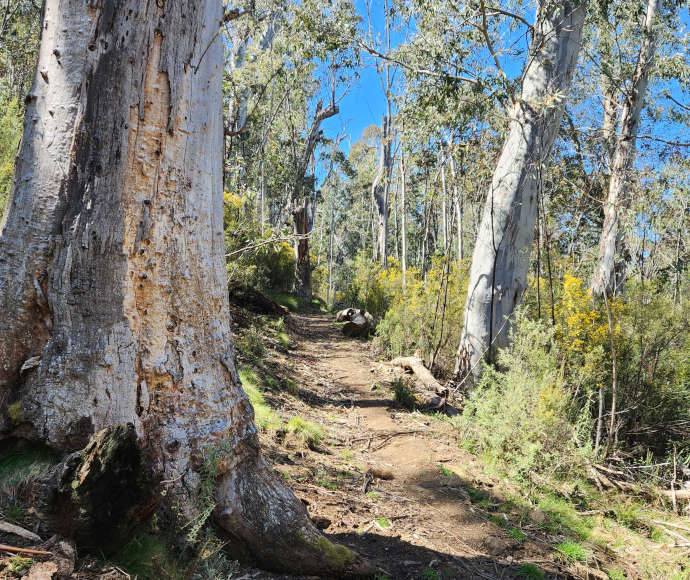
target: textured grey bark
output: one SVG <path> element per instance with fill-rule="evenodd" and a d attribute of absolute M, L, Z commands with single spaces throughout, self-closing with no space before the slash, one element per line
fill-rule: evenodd
<path fill-rule="evenodd" d="M 309 238 L 313 228 L 315 207 L 312 198 L 304 196 L 304 184 L 309 164 L 313 157 L 315 148 L 322 134 L 320 127 L 323 121 L 338 114 L 339 110 L 335 103 L 331 103 L 324 109 L 320 100 L 315 111 L 312 123 L 307 133 L 304 152 L 298 168 L 292 195 L 292 210 L 295 239 L 295 256 L 296 260 L 293 293 L 311 303 L 313 293 L 312 284 L 309 245 Z"/>
<path fill-rule="evenodd" d="M 586 6 L 578 1 L 561 2 L 547 1 L 539 4 L 534 32 L 520 94 L 511 108 L 508 132 L 487 197 L 472 262 L 462 335 L 457 355 L 456 376 L 471 374 L 477 378 L 482 372 L 481 359 L 494 360 L 496 349 L 507 344 L 509 337 L 509 321 L 525 290 L 537 212 L 537 168 L 548 159 L 562 117 L 565 97 L 569 89 L 580 46 Z"/>
<path fill-rule="evenodd" d="M 629 91 L 624 97 L 620 120 L 620 129 L 615 141 L 615 148 L 611 163 L 608 195 L 604 205 L 604 222 L 601 234 L 597 264 L 591 280 L 590 288 L 593 296 L 600 298 L 615 291 L 615 261 L 617 240 L 619 236 L 620 209 L 623 204 L 630 178 L 630 173 L 635 157 L 637 135 L 641 113 L 647 90 L 649 73 L 654 63 L 656 38 L 654 30 L 656 15 L 661 3 L 660 0 L 649 0 L 643 28 L 643 36 L 635 69 Z"/>
<path fill-rule="evenodd" d="M 222 97 L 223 47 L 217 34 L 223 14 L 219 0 L 183 1 L 168 4 L 130 0 L 87 3 L 74 0 L 47 0 L 36 76 L 26 109 L 25 131 L 16 167 L 16 178 L 0 241 L 0 435 L 40 440 L 65 453 L 83 448 L 95 432 L 107 427 L 132 422 L 148 465 L 160 479 L 170 482 L 168 500 L 177 499 L 188 517 L 195 517 L 204 451 L 221 444 L 224 451 L 217 485 L 215 516 L 223 529 L 269 566 L 311 573 L 350 570 L 360 561 L 352 554 L 334 563 L 300 501 L 277 480 L 260 455 L 252 408 L 238 380 L 227 304 L 222 203 Z"/>
<path fill-rule="evenodd" d="M 385 266 L 387 266 L 388 227 L 390 186 L 393 166 L 392 149 L 391 118 L 385 114 L 382 121 L 381 150 L 378 172 L 372 184 L 372 195 L 377 214 L 377 222 L 374 252 L 374 261 L 378 261 Z"/>

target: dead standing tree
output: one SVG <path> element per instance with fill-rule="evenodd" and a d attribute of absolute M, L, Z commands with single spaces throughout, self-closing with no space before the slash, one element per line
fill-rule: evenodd
<path fill-rule="evenodd" d="M 312 297 L 311 265 L 309 251 L 309 237 L 313 228 L 314 218 L 313 198 L 304 194 L 306 175 L 316 147 L 322 135 L 320 127 L 325 120 L 338 114 L 339 110 L 335 99 L 324 110 L 322 101 L 318 101 L 311 125 L 308 131 L 303 154 L 297 169 L 292 196 L 292 211 L 295 239 L 295 270 L 294 293 L 311 303 Z"/>

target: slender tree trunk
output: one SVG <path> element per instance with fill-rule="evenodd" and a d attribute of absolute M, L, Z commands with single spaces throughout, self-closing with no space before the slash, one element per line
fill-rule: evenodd
<path fill-rule="evenodd" d="M 617 139 L 612 161 L 608 195 L 604 205 L 604 222 L 601 234 L 597 264 L 593 274 L 590 286 L 593 297 L 600 298 L 606 293 L 611 294 L 615 291 L 615 264 L 616 246 L 619 235 L 620 210 L 625 200 L 629 183 L 629 174 L 634 162 L 636 147 L 636 140 L 641 112 L 647 91 L 649 73 L 654 63 L 656 40 L 654 29 L 656 15 L 660 5 L 660 0 L 649 0 L 643 28 L 643 37 L 629 92 L 625 95 L 621 116 L 621 126 Z"/>
<path fill-rule="evenodd" d="M 441 217 L 442 239 L 444 251 L 446 250 L 448 246 L 447 242 L 448 238 L 448 223 L 446 202 L 447 194 L 446 180 L 445 163 L 443 159 L 441 167 L 441 181 L 442 185 L 441 196 Z"/>
<path fill-rule="evenodd" d="M 374 255 L 374 261 L 378 260 L 387 267 L 387 252 L 389 205 L 389 199 L 392 165 L 391 118 L 386 114 L 382 121 L 381 154 L 378 173 L 372 185 L 372 193 L 377 220 Z"/>
<path fill-rule="evenodd" d="M 46 0 L 38 67 L 26 112 L 25 132 L 16 166 L 16 178 L 0 244 L 0 437 L 22 437 L 42 441 L 63 453 L 81 449 L 101 428 L 133 423 L 148 467 L 171 486 L 164 500 L 179 505 L 188 517 L 199 517 L 198 497 L 205 451 L 215 449 L 220 459 L 215 487 L 215 518 L 220 528 L 267 566 L 314 574 L 328 570 L 336 576 L 358 564 L 355 556 L 343 547 L 341 559 L 311 523 L 304 507 L 278 480 L 261 457 L 252 409 L 238 379 L 227 304 L 222 203 L 222 104 L 223 46 L 217 34 L 223 15 L 219 0 L 163 4 L 133 0 L 104 4 Z M 38 365 L 22 373 L 20 369 L 31 357 L 41 357 Z"/>
<path fill-rule="evenodd" d="M 313 298 L 311 268 L 309 244 L 309 235 L 313 228 L 313 222 L 311 218 L 310 203 L 306 199 L 303 204 L 293 210 L 293 219 L 295 239 L 295 244 L 296 272 L 293 291 L 295 295 L 300 297 L 311 303 Z"/>
<path fill-rule="evenodd" d="M 311 303 L 313 297 L 309 245 L 309 237 L 313 228 L 314 212 L 313 203 L 310 196 L 304 196 L 304 181 L 318 141 L 321 136 L 320 126 L 323 121 L 337 114 L 339 110 L 334 102 L 324 109 L 320 101 L 316 108 L 311 126 L 308 131 L 302 158 L 298 166 L 292 196 L 292 211 L 295 240 L 294 244 L 296 261 L 293 293 Z"/>
<path fill-rule="evenodd" d="M 335 195 L 340 182 L 336 181 L 336 185 L 332 195 L 329 225 L 329 238 L 328 261 L 328 277 L 327 300 L 327 304 L 330 308 L 334 301 L 334 297 L 331 297 L 332 283 L 333 253 L 334 224 L 335 220 Z"/>
<path fill-rule="evenodd" d="M 425 180 L 424 205 L 424 209 L 423 213 L 424 219 L 424 227 L 421 248 L 421 254 L 420 269 L 423 279 L 426 280 L 426 267 L 428 252 L 428 245 L 430 225 L 430 218 L 432 209 L 433 199 L 428 199 L 429 192 L 428 191 L 428 186 L 429 176 L 427 175 Z"/>
<path fill-rule="evenodd" d="M 604 115 L 602 133 L 604 148 L 608 157 L 607 161 L 610 163 L 616 144 L 616 131 L 619 111 L 618 88 L 616 84 L 616 79 L 614 63 L 614 31 L 609 21 L 609 14 L 608 5 L 605 5 L 605 10 L 598 22 L 599 36 L 599 51 L 601 63 L 601 86 L 603 101 L 603 109 Z"/>
<path fill-rule="evenodd" d="M 459 192 L 456 168 L 455 163 L 450 144 L 448 146 L 448 156 L 453 186 L 453 196 L 457 225 L 457 256 L 459 260 L 464 260 L 463 235 L 464 201 Z"/>
<path fill-rule="evenodd" d="M 394 216 L 394 252 L 395 256 L 398 261 L 400 257 L 399 248 L 399 226 L 398 193 L 398 189 L 396 188 L 393 195 L 392 204 Z"/>
<path fill-rule="evenodd" d="M 462 336 L 457 355 L 456 376 L 471 374 L 476 378 L 482 373 L 481 360 L 495 361 L 496 349 L 507 344 L 509 337 L 509 321 L 526 288 L 526 281 L 535 227 L 537 204 L 536 169 L 548 159 L 561 120 L 564 107 L 562 100 L 553 103 L 555 95 L 567 95 L 579 51 L 585 13 L 585 6 L 578 1 L 556 2 L 550 0 L 539 5 L 533 38 L 523 79 L 522 92 L 511 109 L 508 132 L 487 197 L 479 233 L 474 250 Z"/>
<path fill-rule="evenodd" d="M 401 258 L 402 280 L 403 292 L 406 288 L 407 258 L 407 229 L 406 206 L 406 171 L 404 151 L 401 151 L 400 166 L 400 170 L 401 206 Z"/>

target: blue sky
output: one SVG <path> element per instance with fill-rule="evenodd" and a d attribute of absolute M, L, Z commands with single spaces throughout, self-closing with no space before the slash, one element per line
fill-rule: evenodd
<path fill-rule="evenodd" d="M 365 127 L 373 124 L 380 125 L 386 104 L 383 92 L 372 57 L 363 55 L 363 66 L 359 70 L 359 77 L 339 104 L 340 114 L 324 122 L 324 133 L 332 139 L 345 131 L 346 137 L 340 147 L 347 153 L 351 144 L 360 138 Z M 682 140 L 688 140 L 687 128 L 671 123 L 660 123 L 656 120 L 653 124 L 653 130 L 660 133 L 660 137 Z M 383 36 L 384 25 L 383 0 L 371 0 L 372 29 L 375 35 Z M 507 56 L 500 58 L 502 67 L 509 76 L 514 77 L 520 74 L 523 64 L 524 57 L 515 58 Z M 509 45 L 515 38 L 522 37 L 521 44 L 524 45 L 523 29 L 510 33 L 506 27 L 503 38 L 496 44 Z M 367 8 L 366 0 L 356 0 L 355 4 L 358 13 L 363 19 L 361 27 L 365 30 L 367 26 Z M 679 10 L 681 25 L 687 33 L 690 24 L 690 11 L 682 6 Z M 666 85 L 674 96 L 682 102 L 688 102 L 688 97 L 682 95 L 676 83 L 670 83 Z M 395 30 L 392 37 L 392 48 L 404 40 L 403 33 Z M 533 20 L 534 14 L 530 7 L 525 15 L 528 20 Z M 580 66 L 586 65 L 582 56 Z M 649 131 L 643 127 L 642 133 L 651 131 L 651 126 Z M 653 90 L 662 88 L 657 84 Z M 647 141 L 644 145 L 655 145 Z"/>
<path fill-rule="evenodd" d="M 337 117 L 327 120 L 324 124 L 325 133 L 330 137 L 334 137 L 345 128 L 347 136 L 342 145 L 343 150 L 348 151 L 351 144 L 360 138 L 363 130 L 370 125 L 380 125 L 386 104 L 382 88 L 375 68 L 374 59 L 364 54 L 363 66 L 359 71 L 359 78 L 339 104 L 340 113 Z M 385 29 L 383 0 L 372 0 L 371 5 L 372 28 L 374 35 L 380 34 L 381 38 Z M 355 0 L 356 11 L 362 18 L 362 28 L 367 29 L 367 5 L 366 0 Z M 404 39 L 399 31 L 392 34 L 392 49 Z"/>

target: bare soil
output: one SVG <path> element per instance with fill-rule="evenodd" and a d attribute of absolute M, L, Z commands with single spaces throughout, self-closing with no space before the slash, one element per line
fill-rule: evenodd
<path fill-rule="evenodd" d="M 380 570 L 376 580 L 422 580 L 474 578 L 499 579 L 539 577 L 526 574 L 525 565 L 537 566 L 547 578 L 606 578 L 595 558 L 596 568 L 565 564 L 554 556 L 553 537 L 546 536 L 539 524 L 545 516 L 537 510 L 525 517 L 525 508 L 511 504 L 509 495 L 517 493 L 508 482 L 486 474 L 474 456 L 462 450 L 459 431 L 447 421 L 395 407 L 390 383 L 403 372 L 375 359 L 369 341 L 345 338 L 330 316 L 316 313 L 291 315 L 286 321 L 291 343 L 286 347 L 275 340 L 260 360 L 251 363 L 266 384 L 274 385 L 263 393 L 267 403 L 285 422 L 295 416 L 319 426 L 326 436 L 312 449 L 284 430 L 266 430 L 261 436 L 265 455 L 306 506 L 315 522 L 332 541 L 344 544 L 365 557 Z M 119 566 L 101 564 L 92 558 L 78 561 L 72 578 L 117 580 L 131 577 Z M 294 578 L 238 564 L 223 576 L 238 580 Z M 11 556 L 0 553 L 0 577 L 18 578 L 28 572 L 10 573 Z M 241 327 L 249 323 L 239 312 L 234 321 Z"/>
<path fill-rule="evenodd" d="M 457 431 L 447 423 L 395 407 L 390 386 L 400 371 L 374 359 L 369 342 L 345 338 L 330 317 L 319 314 L 294 314 L 290 324 L 292 344 L 286 355 L 264 366 L 279 375 L 287 371 L 299 386 L 295 398 L 279 393 L 265 398 L 286 418 L 297 415 L 323 427 L 328 437 L 317 449 L 290 449 L 289 438 L 278 445 L 274 437 L 263 440 L 265 452 L 331 539 L 348 546 L 372 561 L 389 579 L 448 578 L 522 578 L 520 564 L 535 564 L 550 578 L 572 577 L 553 557 L 549 548 L 538 539 L 537 526 L 523 525 L 519 539 L 510 535 L 509 513 L 498 513 L 505 526 L 493 522 L 489 510 L 505 503 L 501 480 L 483 475 L 474 457 L 460 448 Z"/>

